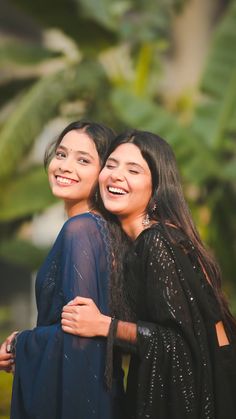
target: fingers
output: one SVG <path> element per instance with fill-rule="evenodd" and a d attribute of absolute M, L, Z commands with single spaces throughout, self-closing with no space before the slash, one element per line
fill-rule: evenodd
<path fill-rule="evenodd" d="M 88 305 L 93 301 L 92 299 L 78 296 L 76 297 L 67 304 L 68 305 L 70 306 L 75 305 Z"/>
<path fill-rule="evenodd" d="M 0 369 L 5 369 L 8 373 L 8 369 L 10 371 L 14 362 L 14 360 L 12 354 L 6 353 L 1 353 L 0 356 Z"/>
<path fill-rule="evenodd" d="M 76 335 L 80 334 L 79 333 L 78 325 L 77 325 L 76 321 L 70 318 L 69 319 L 64 317 L 63 319 L 62 317 L 61 325 L 62 329 L 64 332 Z"/>
<path fill-rule="evenodd" d="M 80 307 L 76 305 L 77 306 L 71 306 L 67 305 L 63 307 L 62 313 L 78 314 L 79 314 L 79 311 Z"/>
<path fill-rule="evenodd" d="M 18 332 L 16 331 L 14 332 L 6 338 L 6 339 L 3 343 L 1 347 L 2 350 L 3 348 L 3 351 L 7 352 L 10 347 L 10 345 L 15 336 Z"/>
<path fill-rule="evenodd" d="M 64 325 L 74 325 L 74 327 L 76 326 L 79 320 L 79 314 L 77 313 L 72 313 L 64 311 L 63 310 L 61 317 L 61 324 Z"/>
<path fill-rule="evenodd" d="M 19 331 L 15 331 L 11 333 L 6 339 L 6 340 L 11 342 L 13 338 L 14 338 L 17 333 L 19 333 Z"/>
<path fill-rule="evenodd" d="M 62 324 L 62 329 L 65 333 L 72 334 L 76 335 L 75 330 L 69 326 L 63 325 Z"/>
<path fill-rule="evenodd" d="M 1 366 L 3 362 L 6 362 L 13 358 L 12 354 L 10 353 L 2 353 L 0 354 L 0 358 Z"/>

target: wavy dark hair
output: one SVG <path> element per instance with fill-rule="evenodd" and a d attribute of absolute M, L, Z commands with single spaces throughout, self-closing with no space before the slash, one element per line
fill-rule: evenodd
<path fill-rule="evenodd" d="M 168 228 L 168 224 L 172 224 L 183 232 L 186 237 L 193 244 L 201 267 L 206 274 L 214 290 L 216 297 L 219 302 L 226 325 L 232 330 L 236 331 L 236 322 L 229 310 L 227 302 L 223 294 L 221 286 L 221 273 L 218 265 L 213 256 L 203 243 L 194 223 L 188 206 L 185 200 L 175 156 L 169 144 L 158 135 L 146 131 L 134 130 L 129 130 L 117 136 L 109 148 L 107 158 L 120 144 L 130 143 L 137 146 L 148 165 L 151 173 L 152 181 L 152 195 L 146 210 L 149 215 L 150 219 L 155 220 L 161 223 L 167 235 L 172 243 L 179 245 L 176 241 L 176 233 L 173 228 Z"/>

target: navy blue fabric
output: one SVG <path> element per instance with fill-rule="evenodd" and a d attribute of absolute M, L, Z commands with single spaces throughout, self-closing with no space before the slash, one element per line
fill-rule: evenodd
<path fill-rule="evenodd" d="M 123 394 L 122 385 L 122 370 L 116 365 L 112 391 L 108 392 L 105 387 L 104 380 L 104 374 L 106 350 L 106 339 L 100 338 L 82 338 L 64 333 L 61 328 L 61 317 L 62 307 L 77 295 L 92 298 L 103 313 L 108 314 L 108 288 L 111 260 L 106 222 L 98 215 L 87 213 L 71 218 L 65 223 L 44 263 L 38 273 L 36 281 L 36 296 L 38 312 L 37 326 L 32 330 L 21 331 L 17 341 L 16 352 L 16 367 L 13 388 L 11 415 L 11 419 L 112 419 L 120 417 L 121 398 Z"/>

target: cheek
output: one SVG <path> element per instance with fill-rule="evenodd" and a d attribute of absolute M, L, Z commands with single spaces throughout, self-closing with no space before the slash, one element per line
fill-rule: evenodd
<path fill-rule="evenodd" d="M 102 187 L 104 183 L 106 178 L 107 178 L 106 171 L 104 168 L 100 173 L 98 178 L 99 186 Z"/>
<path fill-rule="evenodd" d="M 47 171 L 48 177 L 50 180 L 50 176 L 53 174 L 54 170 L 54 161 L 52 160 L 49 165 Z"/>
<path fill-rule="evenodd" d="M 100 166 L 95 166 L 97 167 L 93 167 L 90 172 L 90 178 L 97 182 L 98 182 L 98 179 L 100 171 Z"/>
<path fill-rule="evenodd" d="M 58 160 L 54 157 L 53 157 L 48 166 L 48 172 L 52 172 L 58 165 Z"/>
<path fill-rule="evenodd" d="M 150 182 L 145 180 L 146 179 L 142 179 L 142 181 L 140 180 L 137 182 L 133 189 L 136 193 L 135 194 L 135 198 L 139 203 L 145 207 L 147 206 L 149 202 L 152 195 L 152 190 Z"/>

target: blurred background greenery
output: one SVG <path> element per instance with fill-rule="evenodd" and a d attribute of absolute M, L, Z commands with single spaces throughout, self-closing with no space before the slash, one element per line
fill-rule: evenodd
<path fill-rule="evenodd" d="M 236 204 L 236 1 L 230 0 L 115 0 L 0 0 L 0 230 L 0 259 L 1 279 L 0 314 L 1 340 L 19 324 L 20 313 L 25 309 L 27 319 L 27 305 L 14 299 L 14 295 L 31 295 L 31 273 L 38 269 L 48 246 L 33 238 L 32 227 L 35 218 L 55 203 L 47 184 L 47 178 L 42 167 L 42 148 L 70 121 L 81 118 L 87 118 L 106 123 L 118 131 L 131 127 L 154 131 L 168 140 L 175 151 L 182 176 L 186 196 L 203 239 L 214 252 L 222 268 L 225 292 L 229 298 L 232 310 L 236 313 L 236 289 L 235 270 L 236 248 L 236 226 L 234 212 Z M 9 375 L 0 373 L 0 419 L 7 418 L 10 394 L 11 379 Z M 42 223 L 41 234 L 48 236 L 46 224 Z"/>

